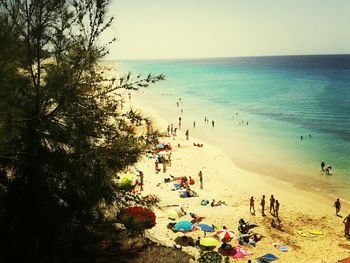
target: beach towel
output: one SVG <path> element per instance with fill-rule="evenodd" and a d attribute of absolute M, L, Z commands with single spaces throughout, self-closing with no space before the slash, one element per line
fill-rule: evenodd
<path fill-rule="evenodd" d="M 236 252 L 231 256 L 234 258 L 242 258 L 248 256 L 253 255 L 253 253 L 239 246 L 237 246 L 232 249 Z"/>
<path fill-rule="evenodd" d="M 308 232 L 313 235 L 323 235 L 323 232 L 319 230 L 311 229 L 313 230 L 309 230 Z"/>
<path fill-rule="evenodd" d="M 174 184 L 175 189 L 177 190 L 181 188 L 181 184 Z"/>
<path fill-rule="evenodd" d="M 278 259 L 279 258 L 274 255 L 270 253 L 269 253 L 267 254 L 266 254 L 256 259 L 257 262 L 262 263 L 267 263 L 272 262 Z"/>
<path fill-rule="evenodd" d="M 285 245 L 284 245 L 273 243 L 272 245 L 277 249 L 282 252 L 287 252 L 289 250 L 287 246 Z"/>
<path fill-rule="evenodd" d="M 181 191 L 183 192 L 179 192 L 181 198 L 185 198 L 198 197 L 198 193 L 197 195 L 194 191 L 193 196 L 189 196 L 187 192 L 185 191 Z"/>
<path fill-rule="evenodd" d="M 174 177 L 173 179 L 176 181 L 181 181 L 183 179 L 181 178 L 185 178 L 183 176 L 181 177 Z"/>

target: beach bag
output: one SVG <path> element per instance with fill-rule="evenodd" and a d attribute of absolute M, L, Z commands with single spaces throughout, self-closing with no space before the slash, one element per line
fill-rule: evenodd
<path fill-rule="evenodd" d="M 209 204 L 209 201 L 208 200 L 204 200 L 204 198 L 201 202 L 201 205 L 205 206 Z"/>

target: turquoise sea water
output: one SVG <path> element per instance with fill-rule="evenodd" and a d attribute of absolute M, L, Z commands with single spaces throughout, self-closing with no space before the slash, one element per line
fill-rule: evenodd
<path fill-rule="evenodd" d="M 228 58 L 180 60 L 127 61 L 118 62 L 117 66 L 126 72 L 130 71 L 136 74 L 166 74 L 166 81 L 132 95 L 140 98 L 159 111 L 162 117 L 177 126 L 179 117 L 182 117 L 182 130 L 189 129 L 192 135 L 216 145 L 229 155 L 239 167 L 275 177 L 300 187 L 311 188 L 350 200 L 350 55 L 328 55 L 326 56 L 295 56 Z M 321 159 L 332 166 L 333 175 L 328 176 L 321 172 L 320 165 Z M 215 120 L 215 128 L 211 124 L 211 120 Z M 209 123 L 204 122 L 205 117 L 209 119 Z M 197 123 L 193 128 L 193 121 Z M 175 104 L 179 101 L 179 107 Z"/>

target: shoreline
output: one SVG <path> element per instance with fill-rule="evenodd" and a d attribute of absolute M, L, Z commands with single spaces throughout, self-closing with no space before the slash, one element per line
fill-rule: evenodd
<path fill-rule="evenodd" d="M 169 205 L 180 205 L 190 212 L 197 213 L 206 217 L 204 223 L 214 223 L 219 226 L 226 225 L 237 232 L 236 228 L 239 218 L 244 218 L 250 222 L 254 222 L 262 226 L 259 230 L 267 239 L 272 239 L 268 242 L 280 241 L 293 249 L 286 254 L 280 254 L 270 247 L 266 247 L 266 242 L 262 243 L 265 249 L 254 248 L 254 256 L 258 256 L 264 251 L 273 252 L 279 256 L 282 262 L 287 262 L 291 258 L 299 258 L 298 262 L 324 262 L 320 260 L 326 258 L 330 260 L 325 262 L 334 262 L 349 255 L 349 250 L 340 248 L 339 245 L 348 243 L 343 236 L 343 226 L 340 219 L 335 216 L 332 207 L 334 200 L 317 192 L 302 190 L 288 183 L 270 176 L 258 174 L 241 169 L 220 149 L 190 136 L 190 140 L 186 141 L 182 130 L 173 141 L 173 164 L 164 175 L 155 175 L 153 162 L 149 160 L 143 160 L 137 166 L 145 171 L 145 189 L 144 194 L 155 193 L 161 197 L 160 207 L 165 207 Z M 272 217 L 261 217 L 259 212 L 254 216 L 249 213 L 249 199 L 252 194 L 255 198 L 255 209 L 259 211 L 261 194 L 265 194 L 268 200 L 270 194 L 274 194 L 281 201 L 281 217 L 287 232 L 275 233 L 271 236 L 269 222 Z M 199 192 L 199 198 L 192 198 L 182 199 L 178 197 L 169 184 L 163 184 L 162 180 L 170 175 L 177 176 L 190 175 L 196 180 L 199 169 L 203 170 L 204 178 L 204 190 L 197 190 L 198 184 L 194 186 L 194 190 Z M 147 232 L 150 237 L 167 245 L 172 246 L 177 235 L 166 229 L 168 220 L 164 211 L 158 210 L 157 215 L 157 226 Z M 156 123 L 160 130 L 166 130 L 167 121 L 161 118 L 159 112 L 143 103 L 138 104 L 133 97 L 130 105 L 151 117 Z M 301 239 L 295 232 L 309 222 L 314 222 L 312 229 L 322 229 L 325 233 L 325 237 L 317 238 L 318 247 L 313 244 L 315 238 Z M 228 203 L 228 207 L 210 208 L 201 206 L 199 200 L 212 198 L 224 200 Z M 320 249 L 329 250 L 326 247 L 330 240 L 340 242 L 331 248 L 335 253 L 325 254 L 319 257 L 315 257 Z M 187 247 L 183 250 L 198 258 L 198 250 Z M 346 212 L 350 207 L 343 202 L 342 215 L 346 216 Z M 205 144 L 203 148 L 194 147 L 193 142 Z M 302 248 L 305 244 L 314 247 L 306 251 Z M 298 252 L 309 259 L 304 260 L 298 256 Z M 188 160 L 188 156 L 193 156 L 194 160 Z M 217 209 L 219 213 L 213 213 L 212 209 Z M 182 144 L 180 148 L 176 147 L 178 143 Z M 160 187 L 155 186 L 160 183 Z"/>

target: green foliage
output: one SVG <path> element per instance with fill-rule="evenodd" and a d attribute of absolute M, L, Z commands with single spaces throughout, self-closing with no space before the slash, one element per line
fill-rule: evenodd
<path fill-rule="evenodd" d="M 200 258 L 197 260 L 201 263 L 221 263 L 223 258 L 221 254 L 215 251 L 210 251 L 212 252 L 207 252 L 205 253 L 201 252 Z"/>
<path fill-rule="evenodd" d="M 76 227 L 105 221 L 105 212 L 110 208 L 122 206 L 122 195 L 113 179 L 117 173 L 138 160 L 145 149 L 146 144 L 131 128 L 134 124 L 135 115 L 131 118 L 117 110 L 122 101 L 119 91 L 123 89 L 136 89 L 164 79 L 163 75 L 132 78 L 130 74 L 119 78 L 108 78 L 99 62 L 108 52 L 108 45 L 101 45 L 100 37 L 110 25 L 113 19 L 106 16 L 109 0 L 39 0 L 35 1 L 19 0 L 0 0 L 0 214 L 0 239 L 4 246 L 0 246 L 0 261 L 18 261 L 18 255 L 26 255 L 28 261 L 42 262 L 54 260 L 56 242 Z M 145 125 L 146 121 L 142 118 L 137 118 L 139 125 Z"/>

